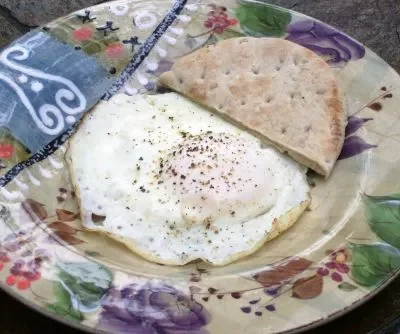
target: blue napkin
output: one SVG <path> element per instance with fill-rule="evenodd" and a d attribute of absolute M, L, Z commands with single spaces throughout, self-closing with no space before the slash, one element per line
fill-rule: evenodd
<path fill-rule="evenodd" d="M 7 139 L 7 143 L 0 145 L 0 158 L 2 154 L 9 154 L 10 148 L 9 142 L 27 154 L 24 161 L 8 162 L 6 166 L 0 159 L 0 172 L 5 175 L 0 177 L 0 188 L 4 186 L 20 173 L 23 169 L 44 159 L 56 151 L 68 138 L 84 113 L 96 104 L 101 98 L 108 99 L 118 92 L 123 85 L 143 62 L 151 50 L 184 8 L 188 0 L 175 0 L 168 13 L 135 54 L 118 79 L 112 79 L 108 70 L 94 58 L 42 30 L 37 30 L 30 32 L 10 45 L 0 53 L 0 136 Z"/>
<path fill-rule="evenodd" d="M 24 36 L 2 51 L 0 55 L 0 127 L 6 127 L 30 152 L 35 152 L 42 148 L 63 133 L 82 117 L 83 113 L 94 105 L 100 99 L 112 82 L 106 69 L 94 59 L 68 45 L 61 42 L 43 31 L 36 30 Z"/>

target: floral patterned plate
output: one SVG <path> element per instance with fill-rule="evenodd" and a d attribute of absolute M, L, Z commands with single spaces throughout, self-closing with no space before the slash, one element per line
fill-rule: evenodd
<path fill-rule="evenodd" d="M 178 267 L 161 266 L 144 260 L 105 236 L 85 231 L 81 225 L 76 198 L 64 162 L 65 145 L 69 132 L 58 138 L 52 150 L 40 152 L 45 158 L 18 165 L 18 170 L 0 191 L 0 286 L 18 299 L 51 317 L 87 331 L 122 333 L 270 333 L 302 331 L 337 317 L 369 299 L 397 276 L 400 266 L 400 168 L 398 150 L 400 139 L 398 106 L 400 102 L 400 81 L 398 75 L 380 58 L 353 39 L 331 27 L 303 15 L 260 2 L 228 0 L 149 1 L 127 0 L 103 4 L 65 17 L 40 29 L 41 34 L 85 57 L 107 71 L 114 86 L 103 98 L 109 98 L 116 92 L 127 94 L 153 94 L 157 76 L 171 67 L 175 59 L 205 45 L 236 36 L 270 36 L 295 42 L 323 56 L 334 69 L 346 95 L 348 114 L 345 145 L 333 174 L 327 181 L 309 173 L 313 199 L 311 208 L 294 227 L 250 257 L 221 268 L 199 263 Z M 14 165 L 30 157 L 30 153 L 13 130 L 3 126 L 0 130 L 0 169 L 5 176 Z M 5 60 L 11 53 L 3 53 L 0 60 L 11 70 L 25 73 L 12 88 L 16 90 L 39 73 L 14 63 L 28 59 L 19 44 L 19 56 L 14 55 L 12 68 Z M 44 85 L 36 79 L 30 87 L 39 99 Z M 56 81 L 71 86 L 70 82 L 52 77 Z M 65 60 L 60 56 L 52 65 Z M 31 38 L 24 46 L 36 41 Z M 74 118 L 65 118 L 71 124 Z M 47 127 L 53 124 L 47 119 Z"/>

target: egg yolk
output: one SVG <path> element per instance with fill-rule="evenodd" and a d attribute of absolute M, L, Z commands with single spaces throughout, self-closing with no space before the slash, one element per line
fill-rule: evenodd
<path fill-rule="evenodd" d="M 273 150 L 263 149 L 256 144 L 239 137 L 230 134 L 209 132 L 204 134 L 193 136 L 188 136 L 178 145 L 170 149 L 159 162 L 160 169 L 155 172 L 158 184 L 163 187 L 166 192 L 172 192 L 173 197 L 178 198 L 182 217 L 181 227 L 188 227 L 200 224 L 210 226 L 217 221 L 236 223 L 241 223 L 265 213 L 274 206 L 277 197 L 276 178 L 279 173 L 277 160 L 277 156 L 273 154 Z"/>

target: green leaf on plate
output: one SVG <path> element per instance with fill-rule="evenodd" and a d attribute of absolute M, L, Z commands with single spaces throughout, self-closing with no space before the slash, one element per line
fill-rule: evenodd
<path fill-rule="evenodd" d="M 357 286 L 354 285 L 347 282 L 344 282 L 338 285 L 338 287 L 339 289 L 344 291 L 349 292 L 353 291 L 357 289 Z"/>
<path fill-rule="evenodd" d="M 75 321 L 81 321 L 82 317 L 80 311 L 74 308 L 71 301 L 70 296 L 68 292 L 63 285 L 59 282 L 54 282 L 54 293 L 57 299 L 57 302 L 47 305 L 47 309 L 64 318 Z"/>
<path fill-rule="evenodd" d="M 245 2 L 239 4 L 238 8 L 236 10 L 236 16 L 240 23 L 241 27 L 245 33 L 256 37 L 271 36 L 280 37 L 285 33 L 287 25 L 291 22 L 291 15 L 288 11 L 275 7 L 264 4 L 250 3 L 243 3 Z"/>
<path fill-rule="evenodd" d="M 399 193 L 394 195 L 386 196 L 379 196 L 379 197 L 364 195 L 363 199 L 366 209 L 366 214 L 368 222 L 371 228 L 381 239 L 395 247 L 400 248 L 400 197 Z"/>
<path fill-rule="evenodd" d="M 58 303 L 55 303 L 47 305 L 47 309 L 52 312 L 68 320 L 74 321 L 78 321 L 78 322 L 82 321 L 82 317 L 80 312 L 71 307 L 68 307 L 64 304 Z"/>
<path fill-rule="evenodd" d="M 361 285 L 369 287 L 375 286 L 394 275 L 400 268 L 400 251 L 397 249 L 387 244 L 379 243 L 365 245 L 359 244 L 349 244 L 349 249 L 351 250 L 352 258 L 352 262 L 351 273 L 354 280 Z"/>
<path fill-rule="evenodd" d="M 66 262 L 61 262 L 57 264 L 59 270 L 58 277 L 69 296 L 69 299 L 74 308 L 75 308 L 82 312 L 89 312 L 94 310 L 100 306 L 100 302 L 102 298 L 111 285 L 112 275 L 108 269 L 101 265 L 91 262 L 82 262 L 78 263 Z"/>

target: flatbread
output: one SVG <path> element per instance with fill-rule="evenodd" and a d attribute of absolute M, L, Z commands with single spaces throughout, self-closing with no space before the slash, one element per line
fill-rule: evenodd
<path fill-rule="evenodd" d="M 205 47 L 181 58 L 174 65 L 172 70 L 160 76 L 159 85 L 170 88 L 203 105 L 212 109 L 222 116 L 235 123 L 244 127 L 288 154 L 300 163 L 327 177 L 331 173 L 343 145 L 346 120 L 343 100 L 333 71 L 323 59 L 306 48 L 285 40 L 273 38 L 253 38 L 245 37 L 225 40 L 214 45 Z"/>

